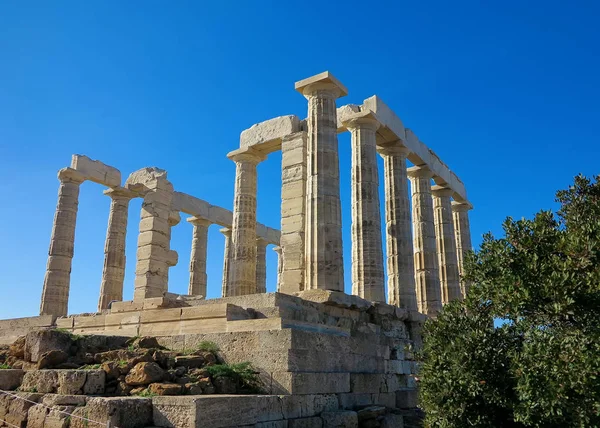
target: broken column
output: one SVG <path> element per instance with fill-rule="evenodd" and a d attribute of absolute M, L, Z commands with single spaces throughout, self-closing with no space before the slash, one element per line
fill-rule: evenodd
<path fill-rule="evenodd" d="M 434 173 L 425 165 L 408 168 L 407 172 L 411 182 L 412 200 L 413 237 L 415 268 L 415 276 L 417 300 L 419 311 L 427 315 L 434 316 L 441 310 L 442 305 L 437 256 L 433 206 L 431 190 L 431 180 Z"/>
<path fill-rule="evenodd" d="M 256 293 L 257 288 L 256 279 L 256 218 L 257 164 L 266 158 L 254 149 L 238 149 L 227 156 L 236 163 L 236 172 L 234 198 L 233 221 L 231 236 L 231 247 L 229 267 L 228 296 L 236 296 Z"/>
<path fill-rule="evenodd" d="M 368 111 L 356 114 L 344 121 L 344 125 L 351 133 L 352 159 L 351 193 L 352 197 L 352 293 L 367 300 L 381 302 L 385 302 L 383 255 L 381 232 L 381 221 L 379 197 L 379 185 L 376 144 L 376 132 L 380 124 L 372 112 Z"/>
<path fill-rule="evenodd" d="M 212 224 L 209 220 L 196 216 L 187 219 L 193 226 L 192 247 L 191 251 L 189 271 L 190 271 L 190 279 L 188 291 L 188 295 L 201 296 L 206 298 L 207 286 L 207 276 L 206 269 L 207 257 L 208 227 Z"/>
<path fill-rule="evenodd" d="M 156 168 L 144 168 L 131 174 L 126 182 L 126 187 L 131 190 L 142 195 L 144 199 L 142 204 L 141 219 L 139 229 L 136 270 L 136 276 L 134 282 L 134 301 L 153 297 L 162 297 L 168 290 L 168 268 L 177 263 L 177 253 L 170 250 L 170 229 L 174 219 L 171 215 L 171 207 L 173 195 L 173 186 L 167 179 L 166 171 Z"/>
<path fill-rule="evenodd" d="M 417 311 L 417 303 L 415 287 L 415 276 L 411 216 L 411 208 L 408 190 L 408 180 L 406 166 L 406 159 L 409 153 L 409 149 L 400 145 L 400 140 L 377 148 L 384 161 L 385 217 L 386 225 L 386 236 L 388 288 L 388 303 L 413 311 Z"/>
<path fill-rule="evenodd" d="M 219 231 L 223 234 L 225 238 L 224 247 L 223 272 L 222 283 L 222 290 L 221 297 L 228 297 L 229 295 L 228 289 L 229 271 L 229 265 L 231 254 L 231 228 L 221 228 Z"/>
<path fill-rule="evenodd" d="M 112 301 L 123 301 L 123 287 L 126 263 L 125 247 L 128 218 L 129 201 L 138 195 L 124 188 L 119 187 L 106 190 L 103 193 L 111 198 L 111 204 L 106 238 L 104 251 L 105 255 L 98 309 L 100 311 L 107 309 Z"/>
<path fill-rule="evenodd" d="M 290 294 L 304 290 L 305 266 L 305 231 L 307 164 L 306 154 L 307 144 L 307 132 L 298 132 L 287 136 L 282 139 L 282 178 L 281 231 L 281 246 L 284 256 L 278 291 L 283 293 Z"/>
<path fill-rule="evenodd" d="M 456 245 L 451 204 L 452 189 L 441 186 L 433 186 L 432 190 L 434 213 L 434 219 L 436 236 L 440 282 L 443 304 L 449 303 L 450 301 L 462 298 L 460 287 Z"/>
<path fill-rule="evenodd" d="M 268 243 L 265 239 L 259 237 L 256 240 L 257 255 L 256 258 L 256 293 L 266 293 L 266 250 Z"/>
<path fill-rule="evenodd" d="M 40 308 L 40 315 L 48 315 L 67 316 L 68 306 L 71 268 L 74 249 L 75 230 L 78 205 L 78 200 L 80 185 L 86 179 L 83 175 L 71 168 L 64 168 L 59 171 L 58 176 L 60 183 L 57 206 L 54 218 L 51 240 Z"/>
<path fill-rule="evenodd" d="M 472 250 L 471 236 L 468 211 L 472 208 L 471 204 L 454 201 L 453 200 L 452 205 L 454 228 L 457 252 L 457 257 L 460 276 L 464 275 L 464 256 L 467 252 Z M 461 291 L 464 298 L 468 294 L 469 283 L 461 278 Z"/>
<path fill-rule="evenodd" d="M 295 88 L 308 99 L 308 112 L 307 125 L 308 129 L 307 162 L 305 257 L 305 289 L 325 289 L 343 291 L 344 287 L 339 171 L 336 99 L 347 94 L 346 88 L 328 71 L 295 83 Z M 284 255 L 288 253 L 284 247 Z"/>

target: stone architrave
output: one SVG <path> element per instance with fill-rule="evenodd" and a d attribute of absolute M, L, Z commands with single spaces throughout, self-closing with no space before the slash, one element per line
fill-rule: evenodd
<path fill-rule="evenodd" d="M 173 219 L 171 215 L 171 208 L 173 196 L 173 186 L 167 179 L 166 171 L 156 168 L 144 168 L 131 174 L 127 180 L 125 187 L 143 196 L 137 253 L 136 274 L 134 282 L 134 301 L 155 297 L 163 297 L 168 290 L 168 268 L 176 264 L 177 253 L 170 250 L 170 230 Z"/>
<path fill-rule="evenodd" d="M 452 205 L 454 228 L 456 242 L 458 266 L 460 275 L 464 275 L 464 256 L 467 252 L 472 250 L 471 236 L 468 211 L 472 209 L 471 204 L 454 201 L 453 200 Z M 461 290 L 463 297 L 466 297 L 469 287 L 469 282 L 461 278 Z"/>
<path fill-rule="evenodd" d="M 58 178 L 60 182 L 57 205 L 54 218 L 46 272 L 45 276 L 40 309 L 40 315 L 47 315 L 66 316 L 68 311 L 71 266 L 74 253 L 75 232 L 80 185 L 86 179 L 83 175 L 71 168 L 63 168 L 58 173 Z"/>
<path fill-rule="evenodd" d="M 256 241 L 257 252 L 256 263 L 256 285 L 257 293 L 266 293 L 266 249 L 269 243 L 265 239 L 261 238 L 257 238 Z"/>
<path fill-rule="evenodd" d="M 104 251 L 105 255 L 98 307 L 98 312 L 107 309 L 112 301 L 123 301 L 123 290 L 126 262 L 125 248 L 128 217 L 129 203 L 131 199 L 138 195 L 124 188 L 112 188 L 102 192 L 111 198 L 111 204 L 106 238 Z"/>
<path fill-rule="evenodd" d="M 277 254 L 278 259 L 277 268 L 277 276 L 276 289 L 279 293 L 281 289 L 281 283 L 283 267 L 282 252 L 282 247 L 278 246 L 276 246 L 272 248 Z"/>
<path fill-rule="evenodd" d="M 379 185 L 376 144 L 376 132 L 380 124 L 372 112 L 366 111 L 352 116 L 343 123 L 351 133 L 352 159 L 351 191 L 352 199 L 352 290 L 353 294 L 370 301 L 386 302 L 385 295 L 381 219 L 379 197 Z"/>
<path fill-rule="evenodd" d="M 386 227 L 386 236 L 388 288 L 388 304 L 395 305 L 411 311 L 417 311 L 417 302 L 415 286 L 415 275 L 410 201 L 408 189 L 408 179 L 406 165 L 406 159 L 410 152 L 408 148 L 401 146 L 399 140 L 393 143 L 378 146 L 377 150 L 382 157 L 384 162 L 385 215 Z"/>
<path fill-rule="evenodd" d="M 230 296 L 228 288 L 229 274 L 229 269 L 231 253 L 231 228 L 221 228 L 219 231 L 223 234 L 225 238 L 224 247 L 224 253 L 222 285 L 222 290 L 221 297 L 226 297 Z"/>
<path fill-rule="evenodd" d="M 236 163 L 236 173 L 234 197 L 234 202 L 229 269 L 228 296 L 236 296 L 257 293 L 256 274 L 256 212 L 257 190 L 257 164 L 266 158 L 261 153 L 251 149 L 240 149 L 230 153 L 228 157 Z"/>
<path fill-rule="evenodd" d="M 432 190 L 434 213 L 434 218 L 436 237 L 440 283 L 442 295 L 442 303 L 446 304 L 453 300 L 462 298 L 460 286 L 458 263 L 454 228 L 451 205 L 451 197 L 453 193 L 452 189 L 440 186 L 433 186 Z"/>
<path fill-rule="evenodd" d="M 278 285 L 278 291 L 288 294 L 304 291 L 305 265 L 305 238 L 307 163 L 306 155 L 307 143 L 307 133 L 303 131 L 288 135 L 282 139 L 282 172 L 281 235 L 280 244 L 285 256 L 282 261 L 282 270 Z"/>
<path fill-rule="evenodd" d="M 434 316 L 440 311 L 442 306 L 437 255 L 432 196 L 431 191 L 431 180 L 434 174 L 426 165 L 408 168 L 407 172 L 411 182 L 412 196 L 413 239 L 414 251 L 416 292 L 419 311 L 427 315 Z"/>
<path fill-rule="evenodd" d="M 188 295 L 202 296 L 206 299 L 207 285 L 207 275 L 206 271 L 207 257 L 208 229 L 212 222 L 206 219 L 195 216 L 186 220 L 193 225 L 193 232 L 189 271 L 190 271 L 190 279 L 188 291 Z"/>
<path fill-rule="evenodd" d="M 295 88 L 308 99 L 308 111 L 307 124 L 308 130 L 307 161 L 305 257 L 305 289 L 325 289 L 339 291 L 344 291 L 342 235 L 337 127 L 336 99 L 347 94 L 346 88 L 327 71 L 295 83 Z M 284 255 L 288 253 L 284 247 Z"/>

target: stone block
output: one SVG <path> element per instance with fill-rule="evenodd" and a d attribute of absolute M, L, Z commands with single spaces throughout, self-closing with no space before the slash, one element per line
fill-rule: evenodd
<path fill-rule="evenodd" d="M 69 353 L 72 343 L 70 335 L 61 331 L 53 330 L 39 330 L 28 333 L 25 340 L 25 350 L 24 357 L 26 361 L 34 362 L 38 362 L 43 353 L 53 350 Z"/>
<path fill-rule="evenodd" d="M 183 212 L 191 215 L 209 219 L 210 204 L 205 201 L 184 193 L 180 192 L 173 192 L 172 206 L 175 210 Z"/>
<path fill-rule="evenodd" d="M 274 372 L 272 375 L 272 393 L 277 394 L 320 394 L 341 393 L 350 392 L 350 373 L 302 373 L 280 372 Z"/>
<path fill-rule="evenodd" d="M 342 394 L 337 395 L 339 403 L 341 409 L 353 409 L 357 407 L 364 406 L 368 406 L 373 404 L 373 394 L 367 393 L 346 393 Z"/>
<path fill-rule="evenodd" d="M 108 398 L 100 397 L 94 397 L 88 399 L 86 406 L 76 408 L 73 414 L 77 416 L 87 418 L 91 420 L 106 422 L 110 422 L 110 426 L 118 427 L 137 428 L 144 428 L 152 425 L 153 421 L 152 401 L 148 398 L 134 397 L 112 397 Z M 72 418 L 70 428 L 87 428 L 90 422 L 77 418 Z"/>
<path fill-rule="evenodd" d="M 381 374 L 352 373 L 350 376 L 350 380 L 351 392 L 356 393 L 379 393 L 381 389 L 381 385 L 383 381 Z"/>
<path fill-rule="evenodd" d="M 288 421 L 288 428 L 323 428 L 323 421 L 321 417 L 311 417 L 309 418 L 305 418 L 293 419 Z"/>
<path fill-rule="evenodd" d="M 337 412 L 324 412 L 320 415 L 323 421 L 323 428 L 358 428 L 358 420 L 357 413 L 352 411 L 339 411 Z"/>
<path fill-rule="evenodd" d="M 257 423 L 258 424 L 253 425 L 253 428 L 288 428 L 289 426 L 288 421 L 286 420 L 282 420 L 278 421 L 273 421 Z"/>
<path fill-rule="evenodd" d="M 110 312 L 112 313 L 131 312 L 140 311 L 143 309 L 144 301 L 140 300 L 141 301 L 133 301 L 113 302 L 111 306 Z"/>
<path fill-rule="evenodd" d="M 10 426 L 25 427 L 27 423 L 29 409 L 37 403 L 43 395 L 39 394 L 17 393 L 18 398 L 12 396 L 6 397 L 5 408 L 3 411 L 0 404 L 0 419 L 6 421 Z"/>
<path fill-rule="evenodd" d="M 58 384 L 57 393 L 63 395 L 83 395 L 83 387 L 86 382 L 87 374 L 85 370 L 57 370 Z"/>
<path fill-rule="evenodd" d="M 26 372 L 23 378 L 21 389 L 23 391 L 35 393 L 55 393 L 58 387 L 58 375 L 56 370 L 35 370 Z"/>
<path fill-rule="evenodd" d="M 418 393 L 416 389 L 403 389 L 396 392 L 396 407 L 403 409 L 413 408 L 418 406 Z"/>
<path fill-rule="evenodd" d="M 23 379 L 25 372 L 19 369 L 0 369 L 0 390 L 14 390 L 20 386 L 23 381 Z"/>
<path fill-rule="evenodd" d="M 71 164 L 71 168 L 81 173 L 88 180 L 111 187 L 119 187 L 121 184 L 121 175 L 120 171 L 97 160 L 92 160 L 88 157 L 83 155 L 76 155 L 78 154 L 72 156 Z"/>
<path fill-rule="evenodd" d="M 289 115 L 274 118 L 254 125 L 241 133 L 240 138 L 240 147 L 260 146 L 271 143 L 275 143 L 274 147 L 275 151 L 281 143 L 282 138 L 290 134 L 295 133 L 300 131 L 300 121 L 297 116 Z"/>

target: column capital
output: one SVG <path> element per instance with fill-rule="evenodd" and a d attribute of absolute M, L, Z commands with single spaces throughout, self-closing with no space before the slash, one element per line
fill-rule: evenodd
<path fill-rule="evenodd" d="M 171 211 L 169 214 L 168 220 L 169 226 L 173 227 L 174 226 L 178 224 L 181 220 L 181 217 L 179 212 L 177 211 Z"/>
<path fill-rule="evenodd" d="M 396 140 L 396 141 L 384 143 L 377 146 L 377 152 L 382 156 L 401 156 L 405 158 L 411 153 L 410 149 L 402 145 L 401 140 Z"/>
<path fill-rule="evenodd" d="M 418 166 L 414 166 L 407 169 L 407 175 L 412 178 L 433 178 L 434 174 L 433 171 L 431 171 L 427 165 L 422 165 Z"/>
<path fill-rule="evenodd" d="M 375 115 L 370 109 L 365 111 L 359 112 L 348 117 L 343 120 L 343 125 L 350 130 L 353 129 L 365 128 L 375 131 L 379 128 L 381 124 Z"/>
<path fill-rule="evenodd" d="M 138 197 L 138 194 L 128 189 L 121 187 L 117 187 L 113 188 L 110 188 L 103 191 L 103 195 L 104 194 L 114 199 L 124 199 L 129 200 Z"/>
<path fill-rule="evenodd" d="M 225 237 L 229 238 L 231 237 L 232 229 L 228 227 L 224 227 L 224 228 L 219 229 L 219 232 L 226 236 Z"/>
<path fill-rule="evenodd" d="M 229 159 L 237 163 L 242 163 L 247 162 L 256 165 L 262 161 L 266 160 L 266 155 L 253 148 L 241 148 L 228 153 L 227 156 Z"/>
<path fill-rule="evenodd" d="M 328 71 L 306 78 L 295 83 L 295 89 L 305 96 L 309 96 L 318 91 L 331 91 L 335 96 L 337 98 L 348 95 L 347 88 L 336 78 Z"/>
<path fill-rule="evenodd" d="M 440 197 L 451 197 L 454 193 L 454 192 L 451 188 L 443 186 L 438 185 L 434 185 L 431 190 L 433 190 L 432 191 L 433 196 Z"/>
<path fill-rule="evenodd" d="M 274 246 L 276 247 L 273 247 L 273 251 L 274 251 L 280 255 L 282 254 L 282 247 L 278 246 Z"/>
<path fill-rule="evenodd" d="M 187 217 L 186 221 L 190 223 L 195 226 L 209 226 L 213 224 L 213 222 L 205 218 L 198 216 Z"/>
<path fill-rule="evenodd" d="M 467 202 L 452 201 L 451 205 L 452 207 L 452 211 L 455 212 L 466 212 L 474 208 L 471 203 Z"/>
<path fill-rule="evenodd" d="M 58 179 L 62 182 L 70 182 L 78 184 L 80 184 L 87 179 L 83 174 L 76 170 L 69 167 L 67 167 L 58 171 Z"/>

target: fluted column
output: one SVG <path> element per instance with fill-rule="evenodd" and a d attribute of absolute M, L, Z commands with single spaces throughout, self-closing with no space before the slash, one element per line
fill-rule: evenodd
<path fill-rule="evenodd" d="M 198 217 L 191 217 L 186 220 L 193 225 L 193 232 L 189 271 L 190 271 L 190 279 L 188 291 L 188 295 L 202 296 L 206 299 L 207 287 L 207 275 L 206 271 L 207 255 L 208 227 L 213 223 L 206 219 Z"/>
<path fill-rule="evenodd" d="M 369 301 L 385 302 L 383 254 L 381 231 L 381 219 L 379 197 L 379 185 L 376 144 L 376 131 L 379 127 L 379 123 L 372 112 L 368 111 L 359 113 L 343 123 L 351 133 L 352 167 L 351 184 L 352 224 L 351 228 L 352 238 L 352 293 Z"/>
<path fill-rule="evenodd" d="M 399 145 L 399 142 L 378 147 L 378 151 L 383 158 L 384 164 L 385 209 L 388 288 L 388 303 L 414 311 L 418 310 L 415 286 L 415 274 L 411 217 L 411 207 L 408 190 L 408 181 L 406 165 L 406 158 L 410 152 L 408 148 Z"/>
<path fill-rule="evenodd" d="M 415 166 L 407 170 L 411 182 L 412 196 L 413 237 L 415 268 L 415 277 L 418 309 L 422 313 L 435 316 L 441 309 L 442 305 L 438 266 L 431 185 L 431 180 L 434 173 L 425 166 Z"/>
<path fill-rule="evenodd" d="M 227 156 L 236 163 L 236 173 L 234 197 L 233 220 L 231 240 L 231 252 L 229 272 L 228 296 L 235 296 L 257 293 L 256 276 L 256 215 L 257 181 L 257 164 L 265 158 L 261 154 L 251 149 L 238 149 Z"/>
<path fill-rule="evenodd" d="M 123 301 L 123 286 L 125 273 L 126 261 L 125 249 L 129 204 L 130 200 L 136 196 L 133 192 L 123 188 L 112 188 L 103 192 L 111 198 L 111 204 L 106 238 L 104 251 L 105 255 L 98 309 L 100 311 L 107 309 L 112 301 Z"/>
<path fill-rule="evenodd" d="M 257 254 L 256 259 L 256 293 L 266 293 L 266 250 L 268 242 L 262 238 L 257 238 L 256 241 Z"/>
<path fill-rule="evenodd" d="M 280 292 L 283 268 L 282 251 L 282 247 L 278 246 L 276 246 L 272 249 L 277 253 L 278 257 L 277 270 L 277 275 L 276 290 Z"/>
<path fill-rule="evenodd" d="M 307 162 L 305 260 L 306 264 L 305 289 L 324 289 L 344 291 L 344 284 L 342 238 L 337 127 L 336 99 L 347 94 L 345 87 L 330 74 L 325 72 L 296 83 L 295 87 L 308 99 L 308 110 L 307 125 L 308 129 Z"/>
<path fill-rule="evenodd" d="M 454 228 L 456 242 L 458 266 L 460 275 L 464 275 L 464 257 L 465 253 L 472 250 L 471 236 L 468 211 L 472 208 L 471 204 L 454 201 L 453 200 L 452 205 Z M 461 292 L 464 298 L 466 297 L 469 287 L 469 282 L 465 281 L 461 277 Z"/>
<path fill-rule="evenodd" d="M 78 206 L 78 200 L 80 185 L 85 179 L 83 175 L 71 168 L 64 168 L 59 171 L 58 176 L 60 183 L 57 206 L 55 212 L 47 265 L 41 301 L 40 310 L 40 315 L 49 315 L 66 316 L 68 311 L 71 266 L 74 252 L 75 229 Z"/>
<path fill-rule="evenodd" d="M 456 245 L 451 205 L 451 197 L 453 193 L 452 189 L 440 186 L 433 186 L 432 190 L 433 198 L 434 214 L 440 283 L 442 295 L 442 303 L 445 304 L 453 300 L 462 298 L 460 287 Z"/>
<path fill-rule="evenodd" d="M 219 230 L 225 236 L 224 251 L 223 267 L 222 288 L 222 292 L 221 297 L 228 297 L 229 295 L 228 289 L 229 273 L 229 265 L 231 254 L 231 228 L 223 228 Z"/>

